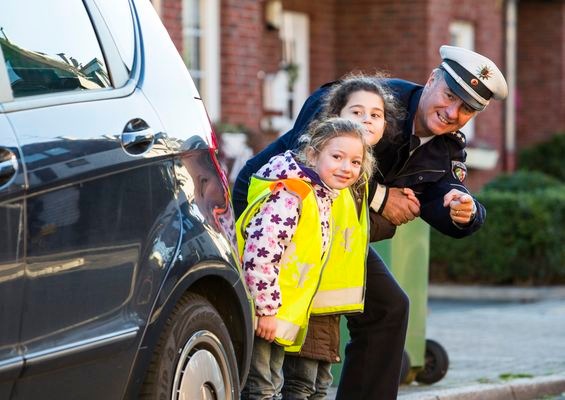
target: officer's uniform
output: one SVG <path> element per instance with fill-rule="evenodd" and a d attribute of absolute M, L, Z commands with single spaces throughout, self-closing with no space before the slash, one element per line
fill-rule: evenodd
<path fill-rule="evenodd" d="M 477 230 L 484 223 L 485 209 L 475 200 L 477 208 L 475 217 L 469 225 L 459 226 L 453 223 L 449 215 L 449 207 L 443 207 L 443 196 L 452 189 L 467 191 L 462 183 L 465 173 L 465 136 L 459 132 L 437 136 L 412 152 L 409 144 L 413 141 L 412 126 L 423 89 L 421 85 L 398 79 L 391 79 L 386 82 L 395 93 L 398 100 L 407 110 L 407 119 L 403 121 L 401 137 L 394 142 L 385 137 L 373 148 L 379 166 L 370 183 L 369 199 L 373 198 L 371 205 L 382 210 L 387 194 L 385 186 L 413 188 L 421 204 L 421 217 L 433 227 L 452 237 L 464 237 Z M 347 346 L 337 395 L 336 399 L 396 399 L 399 376 L 408 318 L 408 299 L 376 252 L 370 248 L 367 258 L 365 313 L 346 317 L 351 339 Z M 446 81 L 452 91 L 475 110 L 482 110 L 492 98 L 499 99 L 506 97 L 507 89 L 505 79 L 492 61 L 474 52 L 449 46 L 442 46 L 440 52 L 442 59 L 441 68 L 446 71 Z M 247 189 L 250 176 L 274 155 L 299 147 L 298 139 L 313 118 L 320 114 L 323 98 L 336 82 L 332 82 L 321 87 L 308 98 L 298 116 L 293 128 L 247 162 L 238 176 L 234 186 L 233 195 L 234 208 L 237 215 L 245 209 Z"/>
<path fill-rule="evenodd" d="M 382 193 L 383 201 L 376 205 L 373 199 L 373 208 L 381 212 L 387 197 L 385 188 L 376 184 L 382 184 L 388 187 L 405 187 L 413 189 L 420 202 L 422 219 L 441 232 L 452 237 L 458 238 L 466 236 L 480 228 L 485 219 L 485 208 L 475 199 L 477 209 L 475 217 L 469 225 L 461 226 L 454 224 L 449 215 L 450 207 L 443 207 L 443 196 L 452 189 L 468 192 L 463 183 L 466 172 L 465 161 L 466 155 L 465 151 L 466 139 L 463 133 L 457 132 L 437 136 L 423 145 L 418 146 L 418 138 L 412 134 L 413 121 L 423 89 L 421 85 L 397 79 L 390 79 L 387 83 L 395 93 L 398 99 L 407 109 L 407 117 L 401 125 L 400 137 L 382 139 L 373 149 L 378 165 L 371 187 L 370 198 L 375 199 L 375 192 Z"/>

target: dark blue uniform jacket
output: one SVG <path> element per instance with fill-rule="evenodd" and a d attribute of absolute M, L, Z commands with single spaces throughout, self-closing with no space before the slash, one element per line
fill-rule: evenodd
<path fill-rule="evenodd" d="M 413 121 L 422 92 L 423 86 L 397 79 L 388 79 L 387 83 L 395 93 L 399 103 L 407 109 L 407 118 L 400 123 L 401 130 L 400 137 L 392 138 L 384 137 L 373 149 L 378 165 L 370 184 L 369 200 L 376 190 L 377 183 L 392 187 L 408 187 L 415 191 L 421 205 L 421 217 L 430 225 L 446 235 L 457 238 L 466 236 L 477 230 L 483 224 L 486 214 L 484 207 L 476 199 L 477 212 L 475 218 L 469 225 L 461 226 L 454 224 L 449 215 L 449 207 L 443 207 L 443 196 L 452 189 L 468 192 L 464 185 L 457 177 L 453 170 L 465 161 L 465 136 L 459 132 L 445 134 L 437 137 L 415 150 L 410 157 L 409 152 Z M 247 190 L 250 177 L 273 156 L 281 153 L 288 149 L 295 149 L 299 147 L 298 139 L 312 120 L 321 110 L 321 100 L 327 93 L 335 81 L 318 88 L 306 101 L 298 116 L 292 129 L 277 139 L 248 161 L 237 177 L 232 196 L 236 215 L 239 216 L 247 204 Z"/>

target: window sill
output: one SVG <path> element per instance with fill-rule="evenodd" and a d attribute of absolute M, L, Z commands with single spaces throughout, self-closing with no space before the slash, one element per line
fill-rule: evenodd
<path fill-rule="evenodd" d="M 488 170 L 492 169 L 496 167 L 499 156 L 499 151 L 495 149 L 489 149 L 474 147 L 469 147 L 465 149 L 467 153 L 466 163 L 465 163 L 467 167 L 479 170 Z"/>

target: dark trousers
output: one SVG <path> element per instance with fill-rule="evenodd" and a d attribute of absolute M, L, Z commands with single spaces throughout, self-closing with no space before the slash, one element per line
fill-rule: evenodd
<path fill-rule="evenodd" d="M 392 400 L 397 399 L 400 371 L 408 321 L 409 301 L 407 296 L 395 280 L 382 260 L 371 247 L 367 259 L 367 274 L 364 313 L 347 317 L 350 340 L 345 349 L 345 358 L 338 389 L 336 400 Z"/>

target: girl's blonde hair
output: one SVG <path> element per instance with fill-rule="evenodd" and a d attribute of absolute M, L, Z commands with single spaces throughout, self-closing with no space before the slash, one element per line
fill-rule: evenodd
<path fill-rule="evenodd" d="M 371 146 L 366 142 L 365 135 L 365 129 L 360 123 L 347 119 L 339 117 L 334 117 L 319 121 L 315 124 L 310 125 L 307 133 L 301 136 L 300 141 L 306 144 L 302 147 L 297 154 L 297 158 L 306 165 L 307 163 L 307 152 L 309 148 L 313 149 L 317 154 L 323 150 L 330 140 L 339 137 L 347 136 L 361 139 L 363 146 L 363 156 L 359 178 L 353 186 L 354 190 L 358 191 L 371 177 L 375 163 L 375 159 L 371 151 Z"/>

